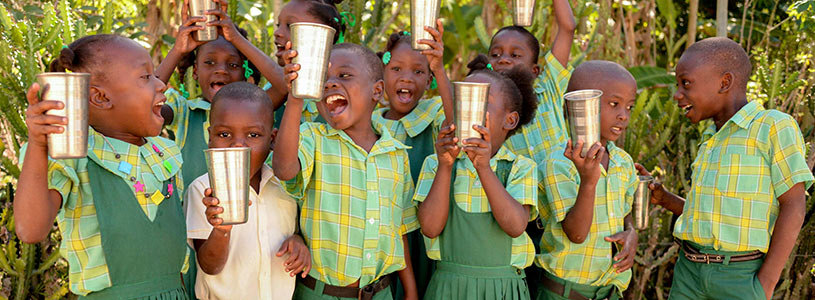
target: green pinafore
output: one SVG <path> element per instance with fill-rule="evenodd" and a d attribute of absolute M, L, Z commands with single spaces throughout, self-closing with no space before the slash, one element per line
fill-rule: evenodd
<path fill-rule="evenodd" d="M 423 236 L 419 229 L 407 234 L 410 256 L 417 287 L 418 295 L 424 295 L 430 282 L 430 280 L 435 270 L 435 261 L 427 257 Z M 435 151 L 434 144 L 432 125 L 414 137 L 408 136 L 404 144 L 413 147 L 407 151 L 408 153 L 412 178 L 414 185 L 418 180 L 424 160 L 428 156 L 434 154 Z M 404 293 L 402 285 L 400 281 L 396 280 L 396 284 L 392 284 L 394 299 L 404 299 Z"/>
<path fill-rule="evenodd" d="M 186 254 L 186 224 L 177 192 L 160 203 L 154 220 L 150 221 L 141 208 L 132 190 L 122 178 L 110 172 L 89 159 L 88 164 L 88 176 L 93 179 L 90 183 L 93 194 L 93 200 L 98 220 L 102 246 L 112 285 L 107 288 L 80 298 L 85 299 L 188 299 L 181 278 L 181 271 Z M 162 193 L 167 195 L 169 180 L 163 184 Z"/>
<path fill-rule="evenodd" d="M 184 146 L 180 150 L 184 162 L 181 169 L 182 176 L 184 184 L 184 192 L 189 186 L 195 179 L 208 172 L 204 150 L 208 148 L 203 127 L 208 117 L 206 110 L 200 109 L 192 109 L 190 112 Z M 184 274 L 184 283 L 191 299 L 196 299 L 195 294 L 195 283 L 197 275 L 197 261 L 194 249 L 188 246 L 190 250 L 190 265 L 186 274 Z"/>
<path fill-rule="evenodd" d="M 466 212 L 457 205 L 454 198 L 453 182 L 456 177 L 456 169 L 454 166 L 451 178 L 450 206 L 447 221 L 443 231 L 439 237 L 441 259 L 436 265 L 436 270 L 424 299 L 467 299 L 490 300 L 496 299 L 519 300 L 529 300 L 530 296 L 523 271 L 512 266 L 511 261 L 512 238 L 501 229 L 491 212 L 479 213 Z M 505 187 L 512 166 L 511 162 L 499 159 L 495 173 Z"/>

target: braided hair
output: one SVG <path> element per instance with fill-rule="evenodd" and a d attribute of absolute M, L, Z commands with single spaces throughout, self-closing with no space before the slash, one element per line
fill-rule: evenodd
<path fill-rule="evenodd" d="M 320 23 L 334 28 L 336 32 L 333 42 L 337 43 L 340 35 L 344 34 L 347 28 L 346 24 L 342 20 L 343 16 L 339 12 L 336 6 L 344 1 L 342 0 L 304 0 L 310 4 L 308 11 L 309 14 L 320 20 Z"/>
<path fill-rule="evenodd" d="M 534 74 L 522 71 L 518 66 L 501 73 L 491 70 L 487 56 L 480 54 L 467 65 L 470 70 L 468 76 L 475 74 L 483 74 L 494 80 L 499 86 L 492 85 L 492 88 L 496 88 L 502 93 L 508 110 L 518 112 L 519 116 L 519 121 L 517 126 L 509 132 L 507 137 L 511 136 L 519 130 L 523 126 L 531 122 L 534 117 L 537 106 L 537 99 L 533 88 Z"/>
<path fill-rule="evenodd" d="M 101 80 L 105 80 L 104 68 L 98 67 L 105 64 L 97 57 L 106 53 L 104 47 L 115 42 L 129 41 L 129 39 L 118 35 L 110 34 L 98 34 L 83 37 L 62 48 L 58 57 L 51 62 L 49 66 L 49 72 L 61 72 L 70 71 L 90 73 L 95 78 Z"/>

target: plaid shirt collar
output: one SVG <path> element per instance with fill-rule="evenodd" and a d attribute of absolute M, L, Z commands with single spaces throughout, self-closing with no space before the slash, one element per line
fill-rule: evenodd
<path fill-rule="evenodd" d="M 409 114 L 398 120 L 404 127 L 409 137 L 415 137 L 424 131 L 427 127 L 431 125 L 434 120 L 434 115 L 438 108 L 435 104 L 439 102 L 432 99 L 421 99 L 416 106 Z M 395 121 L 384 118 L 384 114 L 391 108 L 385 107 L 375 110 L 374 115 L 373 113 L 374 124 L 386 124 Z"/>
<path fill-rule="evenodd" d="M 187 100 L 188 104 L 188 107 L 192 110 L 199 109 L 208 111 L 211 107 L 211 103 L 200 97 L 198 98 L 193 99 L 189 99 Z"/>
<path fill-rule="evenodd" d="M 410 147 L 405 145 L 392 137 L 388 130 L 383 130 L 380 134 L 380 138 L 376 141 L 369 154 L 370 156 L 394 152 L 401 149 L 409 149 Z M 327 124 L 319 127 L 320 132 L 325 136 L 338 136 L 347 143 L 361 149 L 344 131 L 336 129 Z"/>
<path fill-rule="evenodd" d="M 143 146 L 138 146 L 110 137 L 106 137 L 89 126 L 88 151 L 88 158 L 92 160 L 112 173 L 117 175 L 127 180 L 132 175 L 123 173 L 123 170 L 119 170 L 120 161 L 125 161 L 131 165 L 131 171 L 135 171 L 140 162 L 142 156 L 150 169 L 150 170 L 159 181 L 165 181 L 176 175 L 180 169 L 182 162 L 180 152 L 176 146 L 170 142 L 157 137 L 145 137 L 146 142 Z M 153 148 L 153 146 L 157 147 L 162 153 L 161 157 Z M 116 159 L 114 154 L 119 154 L 122 159 Z M 170 167 L 164 166 L 165 160 Z M 106 138 L 108 143 L 104 142 Z"/>
<path fill-rule="evenodd" d="M 750 101 L 745 105 L 725 123 L 722 127 L 723 128 L 729 124 L 733 124 L 743 129 L 747 129 L 755 118 L 757 114 L 764 110 L 763 107 L 759 101 Z M 703 134 L 704 137 L 709 138 L 716 134 L 717 130 L 715 124 L 710 124 L 705 130 Z"/>

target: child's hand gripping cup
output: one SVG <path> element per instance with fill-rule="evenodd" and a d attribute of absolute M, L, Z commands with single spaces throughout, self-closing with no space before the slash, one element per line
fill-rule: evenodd
<path fill-rule="evenodd" d="M 90 73 L 67 73 L 55 72 L 53 73 L 44 73 L 37 75 L 37 82 L 43 88 L 41 98 L 43 100 L 58 101 L 64 103 L 64 108 L 59 110 L 49 110 L 46 114 L 68 118 L 63 133 L 53 133 L 48 135 L 48 155 L 54 159 L 62 159 L 81 158 L 87 156 L 88 123 L 88 109 Z"/>
<path fill-rule="evenodd" d="M 601 90 L 577 90 L 565 94 L 564 96 L 566 107 L 566 113 L 569 126 L 569 134 L 574 144 L 578 141 L 584 141 L 581 153 L 581 157 L 585 157 L 591 146 L 600 141 L 600 99 L 603 93 Z"/>
<path fill-rule="evenodd" d="M 532 26 L 534 16 L 535 0 L 513 0 L 513 17 L 514 25 L 523 27 L 527 27 Z"/>
<path fill-rule="evenodd" d="M 653 176 L 641 175 L 637 177 L 639 178 L 637 189 L 634 195 L 633 204 L 633 211 L 635 227 L 639 230 L 645 229 L 648 224 L 650 208 L 649 204 L 651 196 L 651 190 L 649 189 L 649 185 L 654 182 Z"/>
<path fill-rule="evenodd" d="M 196 31 L 196 39 L 199 41 L 212 41 L 218 38 L 217 26 L 207 26 L 208 22 L 217 20 L 214 15 L 205 15 L 206 11 L 218 9 L 217 3 L 212 0 L 189 0 L 190 17 L 206 17 L 206 22 L 198 22 L 196 25 L 205 27 L 203 28 L 205 29 Z"/>
<path fill-rule="evenodd" d="M 438 17 L 440 9 L 440 0 L 411 0 L 410 7 L 412 46 L 413 49 L 418 51 L 423 50 L 428 50 L 433 49 L 428 45 L 419 43 L 420 40 L 434 40 L 434 36 L 425 30 L 426 27 L 436 28 L 436 21 Z"/>
<path fill-rule="evenodd" d="M 455 135 L 458 139 L 459 146 L 462 146 L 467 139 L 472 138 L 482 138 L 481 134 L 473 128 L 473 125 L 478 125 L 485 126 L 485 119 L 487 107 L 490 83 L 462 82 L 454 82 L 454 89 L 455 109 L 454 113 L 455 127 Z"/>
<path fill-rule="evenodd" d="M 248 222 L 248 215 L 250 180 L 250 154 L 251 148 L 247 147 L 242 147 L 238 148 L 213 148 L 204 150 L 207 161 L 208 174 L 212 191 L 212 196 L 219 200 L 219 206 L 223 207 L 223 213 L 215 217 L 223 219 L 222 225 L 227 225 L 242 224 Z"/>
<path fill-rule="evenodd" d="M 329 26 L 315 23 L 295 23 L 290 25 L 292 49 L 297 51 L 297 56 L 293 58 L 292 63 L 300 65 L 300 69 L 297 73 L 297 77 L 292 83 L 292 95 L 297 98 L 321 99 L 323 95 L 326 74 L 331 50 L 335 33 L 335 29 Z"/>

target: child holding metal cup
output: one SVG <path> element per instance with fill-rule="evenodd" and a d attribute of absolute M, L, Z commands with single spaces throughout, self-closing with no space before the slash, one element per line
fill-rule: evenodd
<path fill-rule="evenodd" d="M 443 27 L 439 19 L 436 28 L 425 28 L 434 39 L 430 40 L 419 40 L 422 44 L 430 46 L 429 50 L 416 51 L 411 48 L 411 35 L 406 30 L 391 34 L 384 51 L 377 54 L 385 65 L 384 82 L 388 106 L 374 110 L 372 120 L 375 133 L 388 130 L 394 138 L 411 147 L 408 151 L 412 177 L 412 181 L 416 182 L 425 158 L 434 153 L 434 144 L 443 123 L 447 119 L 452 120 L 452 93 L 449 80 L 446 75 L 442 59 L 444 48 L 442 40 Z M 422 234 L 418 232 L 412 232 L 409 236 L 411 254 L 419 295 L 423 294 L 434 271 L 434 261 L 427 258 Z M 424 99 L 425 91 L 438 87 L 440 96 Z M 396 298 L 400 298 L 402 292 L 397 284 Z"/>
<path fill-rule="evenodd" d="M 543 272 L 536 299 L 620 299 L 629 282 L 637 246 L 637 234 L 630 214 L 634 194 L 639 181 L 632 158 L 613 143 L 623 134 L 628 124 L 631 110 L 636 100 L 636 83 L 632 75 L 620 65 L 607 61 L 587 61 L 576 68 L 569 82 L 568 91 L 596 90 L 600 92 L 600 141 L 591 145 L 585 156 L 581 155 L 585 142 L 576 137 L 554 150 L 549 158 L 538 168 L 543 177 L 539 185 L 544 194 L 538 201 L 542 220 L 546 220 L 536 262 Z"/>
<path fill-rule="evenodd" d="M 303 240 L 297 233 L 297 205 L 294 199 L 286 194 L 280 181 L 275 177 L 271 167 L 265 164 L 275 137 L 272 124 L 274 107 L 271 101 L 261 88 L 246 82 L 235 82 L 224 87 L 214 96 L 210 118 L 210 149 L 225 151 L 249 147 L 249 179 L 246 188 L 250 189 L 248 215 L 244 224 L 224 225 L 226 220 L 220 214 L 231 215 L 225 209 L 229 200 L 215 197 L 211 188 L 216 186 L 206 173 L 193 181 L 186 195 L 189 204 L 187 208 L 187 236 L 195 246 L 200 270 L 195 287 L 198 299 L 291 299 L 295 286 L 295 276 L 300 272 L 304 276 L 310 272 L 311 258 Z M 247 207 L 228 207 L 243 210 Z"/>
<path fill-rule="evenodd" d="M 397 272 L 406 294 L 406 299 L 418 299 L 409 256 L 406 234 L 417 229 L 416 210 L 411 201 L 413 189 L 406 146 L 393 138 L 387 130 L 377 135 L 371 125 L 371 115 L 375 106 L 384 93 L 383 70 L 382 62 L 373 51 L 360 45 L 344 43 L 335 46 L 331 49 L 323 97 L 316 105 L 328 124 L 310 122 L 300 123 L 304 100 L 289 96 L 272 159 L 275 173 L 284 183 L 287 191 L 298 200 L 301 207 L 300 222 L 302 232 L 313 258 L 313 266 L 309 275 L 299 280 L 295 289 L 295 299 L 392 299 L 391 288 L 393 274 Z M 288 42 L 283 56 L 286 61 L 286 79 L 290 82 L 296 79 L 301 66 L 290 62 L 299 53 Z"/>
<path fill-rule="evenodd" d="M 35 243 L 47 238 L 57 218 L 61 236 L 60 254 L 67 260 L 69 268 L 68 280 L 71 292 L 89 299 L 126 299 L 139 298 L 188 299 L 180 276 L 187 268 L 187 251 L 184 217 L 178 189 L 175 183 L 182 161 L 179 149 L 172 141 L 159 137 L 164 119 L 160 112 L 165 100 L 163 93 L 167 86 L 154 75 L 152 61 L 147 50 L 134 41 L 117 35 L 91 35 L 79 39 L 62 49 L 59 57 L 49 66 L 52 72 L 79 72 L 91 74 L 88 95 L 88 152 L 86 157 L 71 159 L 49 159 L 46 138 L 49 134 L 61 132 L 66 120 L 44 114 L 47 110 L 64 108 L 55 101 L 41 101 L 37 92 L 49 88 L 33 84 L 26 95 L 30 105 L 26 112 L 26 121 L 29 131 L 29 141 L 21 158 L 22 169 L 14 204 L 16 231 L 22 242 Z"/>
<path fill-rule="evenodd" d="M 472 126 L 482 137 L 465 139 L 460 147 L 459 137 L 455 136 L 456 125 L 450 124 L 442 128 L 436 143 L 436 154 L 429 156 L 423 164 L 414 200 L 418 205 L 421 231 L 426 237 L 427 255 L 437 261 L 435 272 L 425 295 L 425 299 L 529 299 L 530 295 L 524 277 L 524 268 L 532 264 L 534 257 L 534 246 L 525 231 L 528 222 L 536 217 L 537 179 L 535 163 L 528 158 L 514 154 L 503 145 L 506 139 L 532 120 L 535 109 L 536 101 L 532 87 L 533 75 L 516 68 L 502 74 L 489 69 L 487 57 L 480 54 L 469 66 L 472 72 L 464 81 L 490 84 L 484 125 Z"/>

